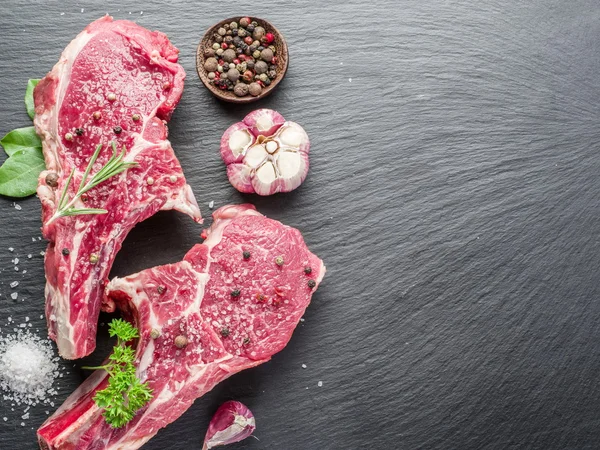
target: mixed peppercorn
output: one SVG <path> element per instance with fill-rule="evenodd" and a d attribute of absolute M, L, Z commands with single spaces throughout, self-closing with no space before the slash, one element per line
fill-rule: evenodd
<path fill-rule="evenodd" d="M 279 76 L 277 67 L 278 59 L 277 50 L 274 44 L 275 39 L 273 34 L 268 32 L 258 22 L 247 17 L 243 17 L 237 22 L 233 21 L 218 28 L 204 50 L 204 68 L 207 72 L 210 83 L 222 90 L 233 91 L 235 95 L 239 97 L 260 95 L 263 89 L 271 84 Z"/>

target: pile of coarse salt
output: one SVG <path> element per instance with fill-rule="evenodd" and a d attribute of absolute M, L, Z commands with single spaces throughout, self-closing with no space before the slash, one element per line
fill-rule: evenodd
<path fill-rule="evenodd" d="M 3 399 L 18 405 L 24 405 L 35 406 L 40 403 L 51 403 L 51 397 L 57 394 L 57 390 L 53 387 L 55 379 L 60 375 L 58 362 L 59 358 L 54 356 L 50 341 L 44 340 L 27 330 L 19 330 L 12 334 L 0 336 L 0 388 L 3 392 Z"/>

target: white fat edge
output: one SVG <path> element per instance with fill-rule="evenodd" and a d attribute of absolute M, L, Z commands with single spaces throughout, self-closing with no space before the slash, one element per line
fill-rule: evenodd
<path fill-rule="evenodd" d="M 109 446 L 108 442 L 105 442 L 102 448 L 104 450 L 133 450 L 141 448 L 145 444 L 153 437 L 155 436 L 158 431 L 158 429 L 151 434 L 146 435 L 137 439 L 129 440 L 125 440 L 126 437 L 129 436 L 129 433 L 127 434 L 116 443 Z"/>
<path fill-rule="evenodd" d="M 210 255 L 211 250 L 217 245 L 221 242 L 225 227 L 226 228 L 232 221 L 231 217 L 226 219 L 220 219 L 214 223 L 214 224 L 211 228 L 210 233 L 206 240 L 202 243 L 208 247 L 209 247 L 208 254 Z M 207 273 L 210 266 L 212 260 L 209 256 L 207 266 Z"/>
<path fill-rule="evenodd" d="M 105 371 L 95 371 L 81 384 L 76 388 L 56 411 L 54 412 L 53 417 L 61 414 L 70 409 L 80 401 L 82 397 L 94 390 L 108 375 Z"/>
<path fill-rule="evenodd" d="M 326 267 L 321 259 L 320 262 L 319 274 L 316 281 L 318 285 L 321 281 L 322 281 L 325 275 L 326 271 Z"/>
<path fill-rule="evenodd" d="M 70 73 L 73 65 L 77 57 L 81 51 L 95 35 L 95 33 L 91 33 L 86 30 L 84 30 L 65 48 L 58 63 L 56 64 L 55 68 L 58 68 L 56 75 L 59 82 L 57 89 L 57 100 L 52 108 L 52 118 L 51 129 L 56 139 L 56 146 L 52 149 L 57 163 L 59 162 L 58 153 L 58 148 L 60 145 L 60 136 L 58 128 L 58 120 L 60 109 L 62 105 L 67 88 L 69 86 L 71 79 Z"/>
<path fill-rule="evenodd" d="M 176 210 L 188 215 L 193 218 L 201 218 L 199 207 L 196 199 L 190 186 L 186 184 L 177 191 L 175 196 L 170 195 L 165 203 L 161 206 L 160 210 Z M 157 110 L 160 104 L 155 107 L 155 108 L 148 116 L 144 116 L 144 124 L 141 133 L 134 133 L 134 144 L 123 159 L 127 162 L 134 162 L 136 157 L 143 151 L 151 146 L 160 148 L 162 150 L 168 150 L 172 146 L 168 139 L 163 140 L 158 143 L 151 142 L 142 137 L 148 122 L 154 118 Z M 144 183 L 140 183 L 137 187 L 136 198 L 142 195 L 141 191 L 144 187 Z M 146 174 L 140 176 L 145 180 Z"/>
<path fill-rule="evenodd" d="M 60 136 L 58 130 L 58 120 L 60 108 L 64 99 L 65 93 L 70 82 L 70 73 L 74 62 L 79 53 L 96 34 L 84 30 L 64 50 L 59 61 L 54 67 L 52 72 L 59 81 L 56 91 L 57 100 L 50 110 L 46 110 L 41 116 L 35 115 L 36 132 L 43 130 L 43 146 L 45 159 L 49 160 L 49 166 L 54 166 L 55 170 L 61 171 L 59 154 L 60 142 Z M 61 290 L 46 283 L 46 295 L 53 299 L 52 307 L 56 325 L 56 337 L 57 343 L 61 349 L 70 348 L 69 352 L 73 352 L 73 328 L 70 322 L 63 319 L 70 316 L 70 304 L 68 300 L 69 296 L 63 294 Z M 52 201 L 56 205 L 56 196 L 61 194 L 57 191 L 47 190 L 42 189 L 40 192 L 44 198 Z M 74 247 L 80 247 L 83 231 L 75 235 Z M 77 258 L 71 258 L 71 276 Z M 73 253 L 78 254 L 78 250 Z"/>
<path fill-rule="evenodd" d="M 150 339 L 142 355 L 141 354 L 140 362 L 136 371 L 137 376 L 143 381 L 145 381 L 147 377 L 146 376 L 146 372 L 148 368 L 154 360 L 153 356 L 155 347 L 154 340 Z"/>
<path fill-rule="evenodd" d="M 90 407 L 69 426 L 62 430 L 60 434 L 53 439 L 53 444 L 56 448 L 60 448 L 62 444 L 72 440 L 74 435 L 81 434 L 88 429 L 93 416 L 100 414 L 100 409 L 93 400 L 89 402 Z"/>
<path fill-rule="evenodd" d="M 142 294 L 146 285 L 143 281 L 145 279 L 140 272 L 124 278 L 117 277 L 110 281 L 106 287 L 104 292 L 108 293 L 112 291 L 121 291 L 128 295 L 131 299 L 131 301 L 137 310 L 140 304 L 145 302 L 151 306 L 151 304 L 146 294 Z M 148 323 L 151 328 L 155 328 L 160 331 L 161 327 L 159 326 L 153 310 L 150 315 Z"/>
<path fill-rule="evenodd" d="M 64 318 L 70 316 L 70 304 L 68 300 L 69 296 L 64 294 L 64 292 L 47 282 L 45 289 L 46 298 L 51 298 L 51 311 L 48 320 L 54 324 L 56 335 L 55 339 L 61 355 L 67 358 L 73 354 L 74 349 L 72 336 L 74 337 L 73 328 L 70 322 Z"/>
<path fill-rule="evenodd" d="M 55 338 L 58 348 L 61 349 L 61 356 L 68 356 L 73 353 L 72 340 L 69 338 L 72 333 L 72 328 L 69 323 L 67 326 L 67 330 L 65 333 L 65 326 L 63 317 L 65 317 L 64 311 L 65 298 L 54 286 L 47 282 L 45 285 L 45 298 L 50 299 L 50 311 L 47 320 L 52 323 L 51 327 L 55 329 Z M 65 350 L 67 350 L 68 354 L 65 354 Z M 67 307 L 67 313 L 69 310 Z"/>
<path fill-rule="evenodd" d="M 235 205 L 231 206 L 222 211 L 227 211 L 228 215 L 224 217 L 220 216 L 215 220 L 210 228 L 210 233 L 207 238 L 202 244 L 209 247 L 209 255 L 212 248 L 213 248 L 220 243 L 225 229 L 231 222 L 235 218 L 239 216 L 253 215 L 258 216 L 264 216 L 256 210 L 251 208 L 247 209 Z M 228 211 L 234 211 L 233 215 Z"/>
<path fill-rule="evenodd" d="M 54 75 L 59 81 L 55 91 L 57 100 L 49 110 L 45 110 L 43 114 L 34 116 L 34 124 L 36 129 L 36 133 L 42 137 L 43 151 L 44 157 L 46 164 L 46 170 L 54 170 L 60 174 L 64 168 L 60 165 L 59 150 L 61 146 L 60 136 L 58 130 L 58 119 L 60 108 L 62 105 L 66 89 L 70 81 L 70 73 L 73 63 L 83 47 L 85 47 L 95 34 L 84 30 L 65 48 L 59 60 L 55 65 L 50 73 Z M 50 202 L 54 205 L 57 203 L 60 192 L 48 189 L 44 186 L 39 189 L 38 194 L 41 200 Z"/>
<path fill-rule="evenodd" d="M 169 197 L 160 209 L 161 210 L 175 210 L 188 215 L 194 218 L 201 218 L 199 208 L 191 187 L 189 184 L 185 184 L 182 188 L 178 190 L 176 195 Z"/>
<path fill-rule="evenodd" d="M 75 331 L 73 326 L 69 320 L 64 320 L 65 317 L 70 317 L 71 306 L 70 301 L 70 289 L 72 278 L 75 274 L 75 266 L 77 262 L 84 233 L 87 228 L 86 223 L 80 220 L 75 221 L 76 232 L 73 238 L 70 253 L 71 256 L 69 260 L 70 265 L 69 275 L 62 289 L 53 289 L 53 297 L 58 299 L 53 306 L 58 306 L 59 314 L 54 313 L 56 318 L 57 328 L 57 342 L 61 342 L 60 348 L 70 347 L 70 352 L 74 351 L 73 343 L 75 340 Z M 84 292 L 89 293 L 91 289 L 91 284 L 94 277 L 88 277 L 85 281 L 85 285 Z"/>
<path fill-rule="evenodd" d="M 189 267 L 186 267 L 196 275 L 197 283 L 197 288 L 196 295 L 193 302 L 181 313 L 186 317 L 190 315 L 199 310 L 204 296 L 206 286 L 210 278 L 208 272 L 211 262 L 210 257 L 207 264 L 206 272 L 196 272 L 188 261 L 182 261 L 182 263 L 186 263 Z"/>
<path fill-rule="evenodd" d="M 154 147 L 158 147 L 164 150 L 168 149 L 171 145 L 168 139 L 163 140 L 157 143 L 151 142 L 143 138 L 143 129 L 141 133 L 132 133 L 134 138 L 134 142 L 133 146 L 129 149 L 127 153 L 123 159 L 124 162 L 134 162 L 137 155 L 151 146 Z"/>

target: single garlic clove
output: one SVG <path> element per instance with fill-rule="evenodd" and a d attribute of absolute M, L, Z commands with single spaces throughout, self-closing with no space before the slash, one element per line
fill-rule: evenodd
<path fill-rule="evenodd" d="M 248 149 L 243 161 L 247 165 L 251 168 L 254 169 L 260 166 L 268 156 L 267 152 L 264 145 L 254 145 Z"/>
<path fill-rule="evenodd" d="M 231 184 L 240 192 L 245 193 L 255 193 L 252 183 L 251 176 L 251 169 L 246 165 L 242 163 L 234 163 L 227 166 L 227 174 Z"/>
<path fill-rule="evenodd" d="M 227 129 L 221 139 L 220 149 L 222 158 L 226 164 L 242 161 L 245 151 L 255 142 L 256 138 L 252 135 L 247 126 L 242 122 L 238 122 Z"/>
<path fill-rule="evenodd" d="M 279 174 L 279 192 L 288 192 L 294 190 L 302 184 L 308 174 L 309 166 L 309 160 L 308 156 L 305 152 L 287 151 L 279 151 L 276 161 Z"/>
<path fill-rule="evenodd" d="M 302 152 L 309 153 L 310 143 L 308 136 L 303 128 L 299 124 L 289 121 L 279 131 L 276 138 L 280 141 L 281 145 L 297 149 Z"/>
<path fill-rule="evenodd" d="M 256 170 L 254 175 L 252 178 L 252 185 L 256 193 L 262 196 L 270 195 L 279 192 L 279 185 L 276 170 L 273 164 L 269 161 L 267 161 Z"/>
<path fill-rule="evenodd" d="M 250 436 L 256 428 L 255 420 L 251 411 L 243 404 L 237 401 L 227 401 L 219 407 L 210 422 L 204 441 L 203 450 L 209 450 L 216 447 L 238 442 Z"/>
<path fill-rule="evenodd" d="M 250 131 L 253 135 L 258 137 L 260 135 L 268 137 L 274 134 L 285 122 L 283 116 L 276 111 L 268 109 L 259 109 L 248 114 L 242 121 L 249 127 Z"/>

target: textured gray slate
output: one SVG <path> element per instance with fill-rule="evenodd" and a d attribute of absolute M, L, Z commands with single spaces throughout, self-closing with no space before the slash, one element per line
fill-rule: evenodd
<path fill-rule="evenodd" d="M 288 347 L 267 364 L 232 377 L 203 398 L 145 447 L 150 450 L 200 449 L 209 418 L 221 401 L 237 398 L 250 406 L 257 418 L 257 436 L 230 449 L 320 450 L 325 449 L 595 449 L 600 447 L 600 176 L 600 7 L 596 1 L 425 1 L 419 0 L 230 2 L 154 1 L 135 2 L 3 1 L 0 5 L 0 73 L 3 97 L 0 107 L 0 134 L 29 123 L 22 101 L 28 78 L 39 78 L 51 68 L 68 42 L 88 23 L 107 12 L 165 32 L 181 50 L 181 61 L 188 74 L 184 95 L 170 125 L 170 139 L 207 218 L 208 205 L 252 201 L 264 214 L 301 229 L 310 248 L 326 261 L 328 274 Z M 195 48 L 203 32 L 214 22 L 244 12 L 271 19 L 287 37 L 291 56 L 288 76 L 272 96 L 253 106 L 236 107 L 215 101 L 195 75 Z M 270 107 L 304 126 L 312 141 L 311 170 L 305 184 L 294 193 L 267 198 L 241 195 L 229 185 L 217 150 L 222 131 L 255 107 Z M 43 280 L 38 199 L 21 200 L 19 212 L 9 199 L 0 198 L 0 321 L 3 333 L 8 315 L 18 322 L 29 316 L 43 335 Z M 177 213 L 161 213 L 134 229 L 118 256 L 112 275 L 128 274 L 153 265 L 176 261 L 198 240 L 201 228 Z M 20 427 L 22 410 L 0 400 L 0 449 L 35 449 L 35 430 L 46 417 L 44 407 L 32 409 L 25 427 Z M 69 364 L 55 407 L 83 380 L 82 364 L 101 359 L 109 349 L 105 326 L 100 328 L 98 351 L 89 360 Z M 10 281 L 20 280 L 18 302 L 10 300 Z M 10 261 L 17 254 L 22 262 L 18 274 Z"/>

